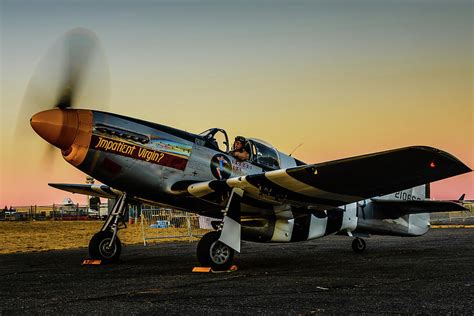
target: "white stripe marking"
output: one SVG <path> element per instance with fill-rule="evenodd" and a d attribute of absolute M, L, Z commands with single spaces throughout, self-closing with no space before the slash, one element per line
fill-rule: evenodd
<path fill-rule="evenodd" d="M 209 194 L 214 192 L 214 190 L 210 188 L 209 183 L 211 182 L 209 181 L 207 182 L 197 183 L 189 186 L 188 188 L 188 192 L 192 195 L 196 197 L 202 197 Z"/>
<path fill-rule="evenodd" d="M 111 188 L 105 185 L 93 184 L 90 187 L 90 189 L 99 194 L 103 196 L 109 197 L 112 196 L 116 195 L 120 195 L 123 193 L 119 191 Z M 110 192 L 106 191 L 103 189 L 108 188 L 112 191 Z"/>
<path fill-rule="evenodd" d="M 122 195 L 123 193 L 123 192 L 109 187 L 110 190 L 116 195 Z"/>
<path fill-rule="evenodd" d="M 103 185 L 92 184 L 90 188 L 94 191 L 100 194 L 106 195 L 110 195 L 110 193 L 107 193 L 101 189 L 101 186 Z"/>
<path fill-rule="evenodd" d="M 302 194 L 311 197 L 328 199 L 337 201 L 348 202 L 352 202 L 357 201 L 363 198 L 355 196 L 344 195 L 333 193 L 318 189 L 314 187 L 304 183 L 296 179 L 291 176 L 283 169 L 280 170 L 271 171 L 265 173 L 265 177 L 274 183 L 285 188 L 294 192 Z"/>
<path fill-rule="evenodd" d="M 266 202 L 273 204 L 281 204 L 281 202 L 276 200 L 273 196 L 261 192 L 259 188 L 253 185 L 246 180 L 246 176 L 240 176 L 242 177 L 231 178 L 226 181 L 227 185 L 232 188 L 239 188 L 245 191 L 245 194 L 258 200 Z"/>
<path fill-rule="evenodd" d="M 259 189 L 251 184 L 247 181 L 245 176 L 240 176 L 242 177 L 237 177 L 229 179 L 225 182 L 231 187 L 234 188 L 239 188 L 243 190 L 248 194 L 254 196 L 259 196 L 261 193 Z"/>

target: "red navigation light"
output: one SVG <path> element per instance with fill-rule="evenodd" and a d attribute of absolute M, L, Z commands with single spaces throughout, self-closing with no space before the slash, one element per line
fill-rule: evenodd
<path fill-rule="evenodd" d="M 433 160 L 430 164 L 431 169 L 432 168 L 435 168 L 436 166 Z"/>

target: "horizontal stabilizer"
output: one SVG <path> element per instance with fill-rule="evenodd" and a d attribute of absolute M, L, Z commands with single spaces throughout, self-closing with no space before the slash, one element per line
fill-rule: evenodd
<path fill-rule="evenodd" d="M 114 198 L 123 193 L 110 187 L 106 185 L 94 184 L 69 184 L 53 183 L 49 183 L 48 185 L 57 189 L 69 192 L 81 194 L 85 195 L 94 196 L 105 198 Z"/>
<path fill-rule="evenodd" d="M 383 200 L 371 199 L 377 211 L 391 216 L 392 217 L 398 217 L 409 214 L 428 213 L 443 212 L 464 211 L 469 210 L 465 208 L 465 207 L 458 203 L 450 201 L 442 201 L 420 200 L 410 200 L 406 201 L 394 200 Z"/>

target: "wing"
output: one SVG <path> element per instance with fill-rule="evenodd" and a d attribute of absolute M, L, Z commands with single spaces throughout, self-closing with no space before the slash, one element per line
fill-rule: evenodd
<path fill-rule="evenodd" d="M 122 193 L 117 190 L 113 189 L 106 185 L 90 184 L 70 184 L 52 183 L 47 184 L 50 186 L 64 191 L 81 194 L 92 196 L 96 196 L 104 198 L 115 198 Z"/>
<path fill-rule="evenodd" d="M 366 199 L 391 193 L 469 172 L 472 170 L 453 156 L 436 148 L 416 146 L 403 148 L 322 163 L 277 170 L 254 175 L 250 175 L 232 178 L 222 181 L 217 180 L 193 184 L 188 187 L 188 192 L 193 195 L 204 199 L 208 196 L 215 196 L 215 194 L 237 188 L 243 189 L 246 195 L 253 199 L 274 204 L 289 204 L 297 206 L 311 206 L 316 209 L 327 209 Z"/>

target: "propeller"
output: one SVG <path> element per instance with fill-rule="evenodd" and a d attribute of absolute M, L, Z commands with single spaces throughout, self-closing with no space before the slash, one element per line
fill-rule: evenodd
<path fill-rule="evenodd" d="M 27 123 L 30 117 L 37 112 L 53 108 L 59 108 L 63 109 L 77 107 L 104 110 L 108 102 L 109 90 L 109 72 L 106 59 L 98 39 L 92 31 L 82 28 L 76 28 L 62 35 L 41 60 L 28 84 L 19 115 L 18 127 L 30 127 Z"/>
<path fill-rule="evenodd" d="M 76 28 L 69 31 L 59 38 L 39 62 L 28 84 L 18 117 L 17 124 L 17 136 L 31 135 L 29 120 L 34 113 L 54 108 L 66 109 L 79 107 L 100 110 L 105 110 L 109 97 L 109 72 L 106 59 L 98 39 L 92 31 L 82 28 Z M 45 156 L 49 159 L 54 147 L 50 145 Z"/>
<path fill-rule="evenodd" d="M 63 109 L 72 107 L 74 103 L 77 103 L 77 93 L 83 80 L 95 46 L 95 39 L 94 35 L 83 29 L 77 29 L 70 32 L 66 35 L 64 46 L 65 51 L 64 70 L 64 76 L 60 85 L 59 93 L 59 97 L 55 103 L 55 107 Z"/>

